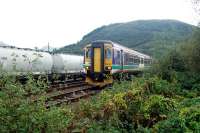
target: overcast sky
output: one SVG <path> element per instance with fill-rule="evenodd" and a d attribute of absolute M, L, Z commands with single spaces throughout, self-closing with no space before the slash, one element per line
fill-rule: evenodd
<path fill-rule="evenodd" d="M 182 21 L 190 24 L 197 25 L 197 16 L 192 8 L 192 6 L 189 0 L 0 0 L 0 40 L 8 44 L 13 45 L 20 47 L 25 47 L 34 48 L 35 46 L 40 47 L 48 44 L 48 41 L 52 47 L 60 47 L 65 45 L 74 43 L 80 40 L 84 35 L 98 27 L 112 23 L 125 22 L 142 19 L 174 19 Z"/>

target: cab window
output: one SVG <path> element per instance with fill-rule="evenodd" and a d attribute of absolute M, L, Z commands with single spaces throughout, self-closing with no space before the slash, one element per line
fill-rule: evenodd
<path fill-rule="evenodd" d="M 105 56 L 108 60 L 109 58 L 110 60 L 111 56 L 112 53 L 110 48 L 107 48 L 105 51 Z"/>
<path fill-rule="evenodd" d="M 91 56 L 91 48 L 87 48 L 86 51 L 86 58 L 90 58 Z"/>

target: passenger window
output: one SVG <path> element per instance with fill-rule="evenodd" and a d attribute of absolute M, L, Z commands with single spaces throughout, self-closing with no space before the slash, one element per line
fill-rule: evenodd
<path fill-rule="evenodd" d="M 120 58 L 120 51 L 117 51 L 117 58 Z"/>
<path fill-rule="evenodd" d="M 135 56 L 134 58 L 134 62 L 135 64 L 139 64 L 140 63 L 140 59 L 139 58 Z"/>
<path fill-rule="evenodd" d="M 144 64 L 149 64 L 149 60 L 148 59 L 144 59 Z"/>
<path fill-rule="evenodd" d="M 91 56 L 91 49 L 89 48 L 87 49 L 86 50 L 86 58 L 90 58 Z"/>
<path fill-rule="evenodd" d="M 114 64 L 118 64 L 116 65 L 120 64 L 120 58 L 121 60 L 120 55 L 120 51 L 116 50 L 112 51 L 114 52 L 113 63 Z"/>
<path fill-rule="evenodd" d="M 145 59 L 141 58 L 141 64 L 144 64 L 144 60 Z"/>
<path fill-rule="evenodd" d="M 107 48 L 105 51 L 105 57 L 108 59 L 112 58 L 111 57 L 111 49 Z"/>
<path fill-rule="evenodd" d="M 128 53 L 124 53 L 124 65 L 128 65 L 128 64 L 129 59 L 128 61 L 129 54 Z"/>
<path fill-rule="evenodd" d="M 134 60 L 133 57 L 129 57 L 128 61 L 128 65 L 130 65 L 134 64 Z"/>
<path fill-rule="evenodd" d="M 116 64 L 120 64 L 120 59 L 121 61 L 120 55 L 120 51 L 117 51 L 117 56 L 116 61 L 117 59 Z"/>

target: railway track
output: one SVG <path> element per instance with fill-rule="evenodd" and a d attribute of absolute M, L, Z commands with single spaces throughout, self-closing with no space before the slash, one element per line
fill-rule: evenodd
<path fill-rule="evenodd" d="M 82 98 L 85 98 L 95 94 L 99 92 L 100 90 L 95 86 L 93 86 L 89 85 L 82 80 L 67 80 L 69 81 L 62 82 L 58 82 L 51 85 L 49 87 L 47 91 L 47 100 L 46 105 L 47 107 L 59 105 L 63 103 L 69 103 L 77 101 Z"/>

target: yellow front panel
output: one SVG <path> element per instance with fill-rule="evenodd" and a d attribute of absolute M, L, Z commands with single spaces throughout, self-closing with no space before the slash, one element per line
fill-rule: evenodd
<path fill-rule="evenodd" d="M 94 72 L 101 72 L 101 49 L 99 48 L 94 48 Z"/>
<path fill-rule="evenodd" d="M 112 64 L 112 59 L 105 59 L 104 63 L 105 61 L 105 66 L 111 66 Z"/>

